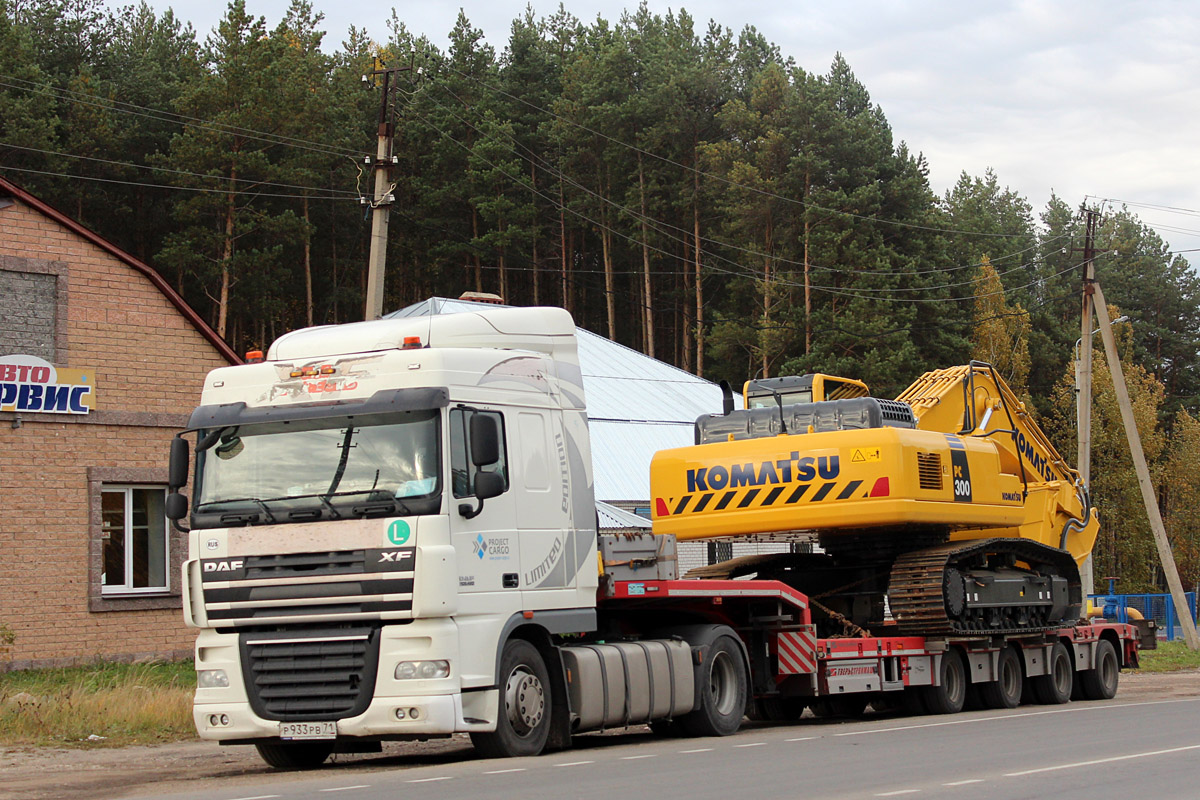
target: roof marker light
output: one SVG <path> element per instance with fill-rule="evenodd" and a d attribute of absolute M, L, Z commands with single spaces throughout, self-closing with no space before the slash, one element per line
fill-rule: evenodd
<path fill-rule="evenodd" d="M 401 349 L 420 349 L 422 346 L 421 340 L 419 336 L 404 336 L 403 343 Z"/>

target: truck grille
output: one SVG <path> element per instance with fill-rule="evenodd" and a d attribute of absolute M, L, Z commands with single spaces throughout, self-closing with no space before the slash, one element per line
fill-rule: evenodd
<path fill-rule="evenodd" d="M 411 618 L 416 548 L 405 548 L 299 553 L 206 559 L 201 560 L 204 611 L 211 626 L 221 628 L 292 624 L 311 622 L 323 624 Z"/>
<path fill-rule="evenodd" d="M 363 712 L 369 704 L 374 689 L 379 645 L 378 629 L 341 629 L 303 633 L 243 634 L 240 643 L 243 657 L 245 686 L 253 711 L 265 719 L 319 721 L 354 716 Z"/>
<path fill-rule="evenodd" d="M 295 553 L 260 556 L 250 556 L 245 559 L 246 579 L 256 579 L 289 576 L 329 575 L 361 573 L 364 569 L 366 555 L 364 550 L 317 553 Z"/>

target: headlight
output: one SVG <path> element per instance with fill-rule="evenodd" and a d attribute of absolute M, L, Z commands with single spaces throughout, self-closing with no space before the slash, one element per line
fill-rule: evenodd
<path fill-rule="evenodd" d="M 225 670 L 217 669 L 215 670 L 202 670 L 197 673 L 198 684 L 199 688 L 227 688 L 229 684 L 228 676 Z"/>
<path fill-rule="evenodd" d="M 397 680 L 416 679 L 435 679 L 448 677 L 451 671 L 448 660 L 431 660 L 429 661 L 408 661 L 397 664 L 394 675 Z"/>

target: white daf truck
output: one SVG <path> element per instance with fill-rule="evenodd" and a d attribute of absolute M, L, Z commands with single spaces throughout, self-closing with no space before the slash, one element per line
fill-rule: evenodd
<path fill-rule="evenodd" d="M 254 744 L 268 764 L 281 768 L 317 767 L 333 752 L 378 751 L 381 741 L 469 734 L 477 749 L 487 756 L 531 755 L 568 745 L 575 732 L 647 723 L 698 736 L 736 733 L 749 706 L 774 719 L 796 719 L 803 713 L 860 713 L 874 697 L 928 696 L 924 708 L 944 713 L 961 709 L 969 682 L 990 686 L 1008 708 L 1020 701 L 1022 679 L 1055 683 L 1040 695 L 1069 700 L 1076 671 L 1086 696 L 1112 696 L 1119 667 L 1136 661 L 1136 635 L 1128 626 L 1087 625 L 1022 637 L 927 638 L 871 635 L 822 637 L 805 593 L 778 580 L 678 579 L 671 536 L 598 536 L 586 409 L 573 320 L 562 308 L 494 308 L 471 313 L 366 322 L 298 330 L 275 341 L 264 360 L 211 371 L 187 430 L 171 444 L 168 517 L 190 520 L 189 553 L 183 568 L 184 620 L 197 629 L 194 718 L 200 737 L 228 744 Z M 193 446 L 194 439 L 192 498 L 184 497 Z M 1075 658 L 1063 667 L 1053 655 L 1069 647 Z"/>
<path fill-rule="evenodd" d="M 197 629 L 195 721 L 202 738 L 256 744 L 269 764 L 290 768 L 320 764 L 333 749 L 370 749 L 381 740 L 469 733 L 480 750 L 491 755 L 531 754 L 566 740 L 573 728 L 686 715 L 695 705 L 692 652 L 683 639 L 640 642 L 641 672 L 629 680 L 641 689 L 630 712 L 623 687 L 596 713 L 581 699 L 567 712 L 568 679 L 583 679 L 622 653 L 616 646 L 563 647 L 564 638 L 597 631 L 597 526 L 585 405 L 572 318 L 562 309 L 532 308 L 320 327 L 286 334 L 271 346 L 265 360 L 210 372 L 188 430 L 196 434 L 188 559 L 184 567 L 185 620 Z M 177 437 L 172 453 L 172 488 L 186 483 L 189 442 Z M 168 514 L 178 519 L 188 514 L 186 499 L 175 491 Z M 713 638 L 714 631 L 690 633 L 699 645 Z"/>

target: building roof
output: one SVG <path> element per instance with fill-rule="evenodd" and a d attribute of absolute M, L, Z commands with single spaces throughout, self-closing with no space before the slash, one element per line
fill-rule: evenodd
<path fill-rule="evenodd" d="M 641 530 L 649 530 L 652 526 L 651 520 L 609 504 L 598 501 L 596 504 L 599 517 L 599 527 L 601 531 L 624 530 L 634 529 Z"/>
<path fill-rule="evenodd" d="M 719 410 L 723 403 L 718 385 L 579 327 L 577 337 L 591 436 L 596 498 L 601 501 L 647 502 L 650 498 L 649 473 L 650 459 L 657 450 L 691 445 L 694 441 L 694 420 L 701 415 Z M 495 305 L 435 297 L 385 315 L 394 318 L 477 311 Z"/>
<path fill-rule="evenodd" d="M 192 307 L 151 267 L 84 226 L 80 223 L 24 190 L 0 175 L 0 198 L 11 197 L 49 217 L 146 277 L 193 326 L 207 340 L 232 364 L 241 363 L 242 359 Z"/>

